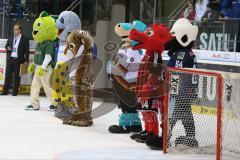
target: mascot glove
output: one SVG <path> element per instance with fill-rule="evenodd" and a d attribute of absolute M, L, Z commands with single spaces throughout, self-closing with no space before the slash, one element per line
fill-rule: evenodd
<path fill-rule="evenodd" d="M 33 63 L 29 65 L 28 70 L 29 73 L 33 73 L 35 69 L 35 65 Z"/>
<path fill-rule="evenodd" d="M 44 70 L 42 66 L 40 66 L 37 71 L 37 73 L 40 77 L 44 75 L 46 71 L 47 70 Z"/>

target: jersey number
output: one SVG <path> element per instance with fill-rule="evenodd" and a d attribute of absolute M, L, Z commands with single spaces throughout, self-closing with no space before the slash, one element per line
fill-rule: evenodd
<path fill-rule="evenodd" d="M 177 60 L 175 66 L 176 67 L 178 68 L 182 68 L 183 64 L 182 63 L 184 62 Z"/>

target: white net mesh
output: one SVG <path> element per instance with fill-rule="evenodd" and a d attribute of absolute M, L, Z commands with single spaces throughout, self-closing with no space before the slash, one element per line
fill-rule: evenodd
<path fill-rule="evenodd" d="M 222 116 L 222 132 L 221 130 L 222 139 L 221 143 L 222 147 L 222 159 L 233 159 L 235 160 L 240 159 L 240 111 L 238 95 L 240 92 L 240 85 L 237 84 L 240 82 L 240 74 L 235 74 L 222 72 L 218 72 L 221 76 L 217 76 L 216 72 L 209 73 L 209 71 L 186 70 L 176 69 L 178 70 L 171 69 L 169 72 L 169 82 L 173 88 L 168 97 L 168 111 L 167 120 L 168 124 L 167 135 L 167 153 L 186 153 L 209 154 L 216 155 L 217 145 L 217 134 L 217 126 L 218 109 L 222 106 L 223 111 Z M 223 83 L 220 87 L 220 80 L 223 79 Z M 220 92 L 221 88 L 223 93 L 222 98 Z"/>
<path fill-rule="evenodd" d="M 225 160 L 239 160 L 240 158 L 240 95 L 240 74 L 234 73 L 230 73 L 222 72 L 221 74 L 223 78 L 223 89 L 222 106 L 223 110 L 222 119 L 222 159 Z"/>

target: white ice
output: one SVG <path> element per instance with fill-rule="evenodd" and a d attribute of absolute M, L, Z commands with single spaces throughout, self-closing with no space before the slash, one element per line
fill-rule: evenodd
<path fill-rule="evenodd" d="M 0 159 L 47 159 L 66 160 L 70 159 L 81 160 L 214 160 L 214 157 L 205 155 L 181 155 L 177 154 L 173 155 L 165 155 L 160 151 L 150 151 L 145 144 L 140 144 L 130 139 L 130 134 L 119 135 L 107 133 L 109 125 L 117 123 L 119 112 L 118 108 L 102 117 L 101 117 L 94 120 L 94 126 L 87 128 L 82 128 L 63 125 L 60 120 L 54 117 L 53 113 L 46 111 L 49 104 L 46 98 L 41 98 L 41 110 L 33 112 L 29 111 L 24 111 L 24 106 L 28 105 L 30 100 L 29 96 L 20 96 L 16 97 L 8 96 L 0 96 Z M 94 101 L 94 107 L 98 106 L 102 102 Z"/>

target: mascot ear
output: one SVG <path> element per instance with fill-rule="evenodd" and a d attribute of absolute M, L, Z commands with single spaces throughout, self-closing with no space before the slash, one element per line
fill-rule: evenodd
<path fill-rule="evenodd" d="M 147 25 L 142 22 L 138 20 L 134 20 L 133 23 L 134 28 L 139 31 L 142 32 L 143 32 L 147 29 Z"/>
<path fill-rule="evenodd" d="M 44 11 L 41 12 L 39 17 L 45 17 L 49 16 L 48 12 Z"/>
<path fill-rule="evenodd" d="M 80 30 L 76 30 L 75 32 L 74 30 L 74 37 L 80 41 L 81 41 L 81 42 L 83 45 L 80 45 L 76 56 L 74 57 L 80 56 L 82 53 L 84 49 L 84 43 L 84 42 L 80 36 L 81 32 L 80 34 L 81 31 Z"/>
<path fill-rule="evenodd" d="M 85 45 L 85 43 L 83 39 L 81 37 L 82 32 L 81 34 L 82 31 L 78 30 L 77 31 L 76 30 L 74 34 L 75 38 L 76 38 L 80 41 L 81 41 L 82 44 Z"/>
<path fill-rule="evenodd" d="M 50 15 L 55 21 L 55 23 L 58 18 L 58 15 Z"/>

